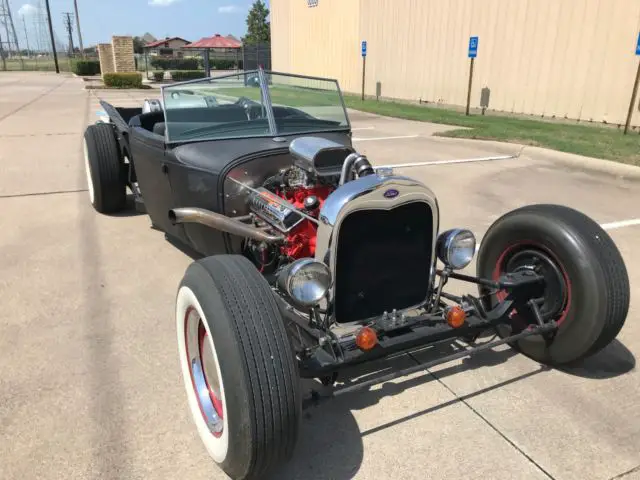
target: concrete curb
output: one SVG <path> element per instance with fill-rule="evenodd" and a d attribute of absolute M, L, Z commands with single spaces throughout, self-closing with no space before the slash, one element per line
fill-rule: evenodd
<path fill-rule="evenodd" d="M 621 179 L 627 179 L 636 181 L 640 181 L 640 167 L 616 162 L 611 160 L 584 156 L 540 147 L 525 145 L 521 154 L 535 160 L 541 160 L 556 165 L 561 164 L 574 169 L 579 169 L 606 174 Z M 478 140 L 436 136 L 439 138 L 453 140 L 464 143 L 468 145 L 478 144 L 483 145 L 501 154 L 513 154 L 518 152 L 523 145 L 519 144 L 486 140 Z"/>
<path fill-rule="evenodd" d="M 541 159 L 553 163 L 560 163 L 573 168 L 579 168 L 610 175 L 620 179 L 627 179 L 640 181 L 640 167 L 635 166 L 604 159 L 589 157 L 537 147 L 531 146 L 526 146 L 523 152 L 537 159 Z"/>

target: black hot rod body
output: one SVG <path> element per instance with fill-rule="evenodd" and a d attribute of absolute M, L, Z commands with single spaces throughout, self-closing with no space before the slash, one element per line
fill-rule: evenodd
<path fill-rule="evenodd" d="M 623 328 L 629 305 L 629 281 L 624 262 L 612 239 L 597 223 L 579 211 L 559 205 L 528 205 L 505 213 L 492 224 L 477 247 L 474 233 L 463 227 L 440 232 L 440 208 L 434 191 L 413 177 L 396 173 L 393 166 L 375 166 L 352 146 L 350 121 L 338 85 L 335 80 L 259 71 L 163 86 L 160 100 L 147 100 L 140 109 L 120 108 L 102 102 L 106 117 L 85 132 L 85 162 L 90 202 L 98 212 L 108 214 L 127 208 L 127 188 L 137 208 L 147 213 L 153 226 L 200 255 L 186 270 L 175 299 L 175 324 L 180 362 L 189 407 L 200 438 L 215 462 L 233 479 L 261 478 L 293 455 L 303 404 L 299 378 L 319 379 L 327 388 L 325 396 L 341 395 L 506 343 L 536 361 L 552 365 L 580 361 L 607 346 Z M 455 338 L 467 345 L 457 352 L 422 365 L 341 387 L 339 374 L 347 366 Z M 473 291 L 457 296 L 445 287 L 453 279 L 473 286 Z M 477 345 L 476 340 L 487 331 L 498 339 Z M 434 162 L 402 163 L 402 169 L 425 166 Z M 510 162 L 518 155 L 483 159 Z M 475 258 L 475 274 L 463 273 Z"/>

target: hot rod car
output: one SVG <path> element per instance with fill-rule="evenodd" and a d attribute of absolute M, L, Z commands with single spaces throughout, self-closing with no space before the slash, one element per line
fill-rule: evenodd
<path fill-rule="evenodd" d="M 141 108 L 118 108 L 103 102 L 106 118 L 85 131 L 85 160 L 90 201 L 98 212 L 111 213 L 125 208 L 128 187 L 138 208 L 148 214 L 154 227 L 202 255 L 188 267 L 176 292 L 175 315 L 179 356 L 189 408 L 201 439 L 213 460 L 233 479 L 261 478 L 293 455 L 303 405 L 300 378 L 317 379 L 325 384 L 319 397 L 341 395 L 506 343 L 538 362 L 554 366 L 579 361 L 609 345 L 622 328 L 629 308 L 629 281 L 623 259 L 612 239 L 596 222 L 571 207 L 543 204 L 524 206 L 501 216 L 490 226 L 477 250 L 475 234 L 463 227 L 441 232 L 439 202 L 430 188 L 414 178 L 395 173 L 392 166 L 376 166 L 353 148 L 348 115 L 336 80 L 261 71 L 184 82 L 163 87 L 159 100 L 147 100 Z M 468 348 L 434 361 L 341 388 L 338 375 L 345 367 L 455 338 L 466 342 Z M 478 292 L 458 296 L 444 289 L 452 278 L 475 286 Z M 477 344 L 479 334 L 497 332 L 497 339 Z M 461 272 L 477 257 L 474 275 Z"/>

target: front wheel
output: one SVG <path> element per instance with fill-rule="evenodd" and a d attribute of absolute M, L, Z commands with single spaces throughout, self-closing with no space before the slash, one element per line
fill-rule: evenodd
<path fill-rule="evenodd" d="M 221 255 L 198 260 L 189 266 L 179 287 L 176 302 L 176 319 L 180 361 L 190 410 L 200 437 L 210 455 L 218 466 L 232 479 L 260 479 L 291 457 L 296 443 L 301 412 L 299 381 L 295 360 L 277 304 L 268 283 L 245 257 L 232 255 Z"/>
<path fill-rule="evenodd" d="M 508 213 L 496 221 L 489 229 L 482 242 L 477 258 L 477 276 L 499 280 L 503 274 L 526 269 L 532 270 L 545 278 L 545 293 L 540 310 L 545 321 L 556 320 L 558 330 L 548 337 L 534 336 L 523 339 L 513 346 L 528 356 L 543 363 L 558 364 L 573 362 L 594 354 L 610 343 L 622 329 L 628 312 L 630 295 L 628 274 L 621 255 L 610 236 L 594 221 L 576 210 L 563 206 L 542 204 L 523 207 Z M 498 331 L 502 337 L 519 332 L 535 321 L 527 313 L 512 311 L 510 324 L 498 327 Z M 485 307 L 492 308 L 505 297 L 505 292 L 491 292 L 481 286 L 479 294 L 484 295 Z"/>

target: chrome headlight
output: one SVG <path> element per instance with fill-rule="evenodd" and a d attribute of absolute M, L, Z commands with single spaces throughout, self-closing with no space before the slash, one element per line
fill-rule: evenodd
<path fill-rule="evenodd" d="M 436 248 L 438 258 L 446 265 L 456 270 L 465 268 L 472 260 L 475 254 L 476 240 L 474 235 L 471 231 L 464 229 L 453 229 L 443 232 L 438 238 Z"/>
<path fill-rule="evenodd" d="M 326 294 L 331 286 L 331 274 L 329 269 L 326 265 L 311 258 L 302 258 L 288 265 L 278 276 L 278 286 L 287 293 L 296 304 L 302 307 L 309 307 L 317 305 Z"/>

